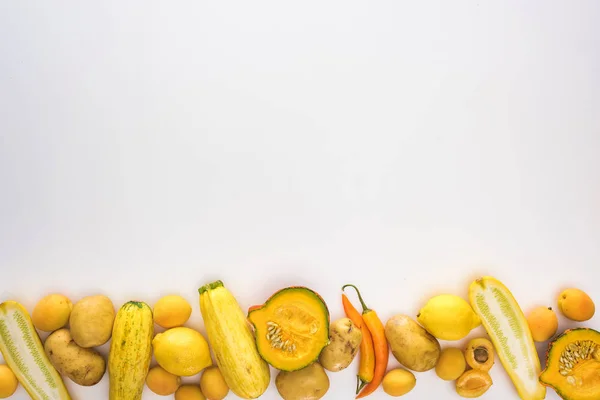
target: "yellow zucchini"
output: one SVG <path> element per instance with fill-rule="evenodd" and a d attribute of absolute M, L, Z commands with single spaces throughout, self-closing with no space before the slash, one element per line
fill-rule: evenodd
<path fill-rule="evenodd" d="M 470 285 L 469 294 L 471 305 L 480 318 L 493 343 L 500 360 L 522 400 L 543 400 L 546 395 L 546 389 L 538 380 L 541 370 L 540 362 L 527 321 L 519 305 L 507 287 L 495 278 L 486 276 L 476 280 Z"/>
<path fill-rule="evenodd" d="M 215 355 L 216 361 L 227 384 L 233 393 L 244 399 L 255 399 L 262 395 L 268 387 L 270 382 L 270 370 L 268 365 L 261 357 L 258 352 L 253 334 L 242 310 L 234 297 L 229 290 L 224 287 L 222 281 L 217 281 L 199 288 L 200 300 L 200 308 L 204 321 L 208 339 Z"/>
<path fill-rule="evenodd" d="M 144 302 L 130 301 L 124 304 L 117 313 L 114 323 L 108 362 L 109 382 L 109 400 L 141 400 L 145 381 L 150 365 L 152 353 L 151 343 L 154 331 L 152 309 Z"/>
<path fill-rule="evenodd" d="M 34 400 L 70 400 L 71 398 L 60 375 L 52 365 L 45 352 L 40 339 L 34 327 L 29 314 L 22 305 L 14 301 L 6 301 L 0 305 L 0 350 L 5 360 L 29 395 Z"/>

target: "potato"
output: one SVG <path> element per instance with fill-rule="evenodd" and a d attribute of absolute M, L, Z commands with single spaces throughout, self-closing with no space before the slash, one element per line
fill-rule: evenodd
<path fill-rule="evenodd" d="M 106 364 L 105 360 L 95 349 L 83 348 L 79 346 L 74 342 L 68 329 L 63 328 L 56 331 L 49 335 L 44 344 L 45 351 L 51 362 L 58 372 L 68 377 L 74 382 L 83 386 L 91 386 L 97 384 L 102 378 L 106 369 Z"/>
<path fill-rule="evenodd" d="M 71 334 L 74 341 L 81 347 L 87 348 L 99 346 L 105 344 L 111 337 L 115 313 L 114 305 L 108 297 L 100 295 L 85 297 L 77 302 L 72 309 L 69 322 Z"/>
<path fill-rule="evenodd" d="M 385 334 L 393 355 L 403 366 L 414 371 L 421 372 L 429 370 L 434 368 L 440 356 L 441 349 L 438 341 L 422 327 L 407 315 L 396 315 L 387 321 L 385 328 Z"/>
<path fill-rule="evenodd" d="M 333 372 L 337 372 L 346 368 L 351 364 L 357 353 L 362 340 L 362 331 L 354 325 L 354 323 L 348 318 L 342 318 L 332 323 L 330 327 L 330 344 L 323 349 L 320 356 L 319 361 L 323 368 Z"/>
<path fill-rule="evenodd" d="M 288 372 L 281 371 L 276 378 L 276 386 L 279 393 L 284 400 L 317 400 L 322 398 L 327 392 L 330 386 L 329 378 L 321 365 L 316 362 L 298 371 Z"/>

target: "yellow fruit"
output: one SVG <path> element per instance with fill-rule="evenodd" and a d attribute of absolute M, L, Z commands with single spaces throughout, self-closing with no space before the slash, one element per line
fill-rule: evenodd
<path fill-rule="evenodd" d="M 447 381 L 453 381 L 459 378 L 464 372 L 466 368 L 466 363 L 463 351 L 458 348 L 450 347 L 442 350 L 441 354 L 435 369 L 437 375 L 440 378 Z"/>
<path fill-rule="evenodd" d="M 199 387 L 195 385 L 184 385 L 179 387 L 179 388 L 175 393 L 175 400 L 206 400 L 206 398 L 203 394 Z"/>
<path fill-rule="evenodd" d="M 4 399 L 9 397 L 14 394 L 16 390 L 18 385 L 18 381 L 15 375 L 12 371 L 7 365 L 1 364 L 0 367 L 0 398 Z"/>
<path fill-rule="evenodd" d="M 394 397 L 398 397 L 406 394 L 414 388 L 416 384 L 416 379 L 413 373 L 404 369 L 398 368 L 390 371 L 386 374 L 382 382 L 382 386 L 385 393 Z"/>
<path fill-rule="evenodd" d="M 417 317 L 419 323 L 429 332 L 438 339 L 447 340 L 459 340 L 467 336 L 470 331 L 481 324 L 480 318 L 474 312 L 469 303 L 460 297 L 453 295 L 446 294 L 432 297 L 420 311 Z"/>
<path fill-rule="evenodd" d="M 559 296 L 558 301 L 559 309 L 564 316 L 574 321 L 586 321 L 592 318 L 595 313 L 595 306 L 593 301 L 588 294 L 578 289 L 572 288 L 564 290 Z"/>
<path fill-rule="evenodd" d="M 181 378 L 166 371 L 160 366 L 155 366 L 149 370 L 146 379 L 146 384 L 150 390 L 156 394 L 163 396 L 170 395 L 176 392 L 179 387 L 181 383 Z"/>
<path fill-rule="evenodd" d="M 458 395 L 465 398 L 476 398 L 482 396 L 493 384 L 491 377 L 487 372 L 473 369 L 466 372 L 460 376 L 456 383 L 456 390 Z"/>
<path fill-rule="evenodd" d="M 52 332 L 65 326 L 69 320 L 69 319 L 73 305 L 69 298 L 63 295 L 57 294 L 51 294 L 44 297 L 38 302 L 34 308 L 31 316 L 34 326 L 41 331 Z"/>
<path fill-rule="evenodd" d="M 532 334 L 533 340 L 537 342 L 545 342 L 555 335 L 558 328 L 558 319 L 554 311 L 549 307 L 545 307 L 537 307 L 531 310 L 527 316 L 527 321 Z"/>
<path fill-rule="evenodd" d="M 154 322 L 164 328 L 171 328 L 184 325 L 191 315 L 192 309 L 188 301 L 179 295 L 168 295 L 159 299 L 154 306 L 153 312 L 154 316 Z"/>
<path fill-rule="evenodd" d="M 465 357 L 467 364 L 473 369 L 474 369 L 486 372 L 492 368 L 494 364 L 494 348 L 492 342 L 485 338 L 474 338 L 469 341 L 466 348 Z"/>
<path fill-rule="evenodd" d="M 159 365 L 172 374 L 179 376 L 191 376 L 212 365 L 208 343 L 200 333 L 192 329 L 185 327 L 176 327 L 156 335 L 152 342 L 154 350 L 154 355 Z"/>
<path fill-rule="evenodd" d="M 210 400 L 221 400 L 225 398 L 229 392 L 229 388 L 226 383 L 218 367 L 214 366 L 206 369 L 203 371 L 200 381 L 200 387 L 203 394 Z"/>

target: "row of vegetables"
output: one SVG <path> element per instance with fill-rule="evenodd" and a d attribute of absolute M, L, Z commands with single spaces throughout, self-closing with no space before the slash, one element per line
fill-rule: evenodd
<path fill-rule="evenodd" d="M 62 376 L 82 386 L 96 385 L 108 371 L 110 400 L 140 400 L 145 385 L 159 395 L 175 395 L 176 400 L 221 400 L 231 391 L 240 398 L 255 399 L 264 394 L 271 381 L 270 365 L 279 371 L 275 380 L 277 391 L 284 400 L 318 400 L 327 393 L 330 383 L 327 371 L 334 373 L 348 368 L 358 356 L 356 399 L 367 397 L 380 387 L 391 396 L 403 396 L 416 386 L 415 374 L 434 369 L 440 380 L 455 381 L 456 392 L 461 397 L 474 398 L 485 394 L 493 384 L 489 372 L 498 357 L 522 400 L 540 400 L 546 397 L 546 387 L 552 387 L 564 400 L 600 400 L 600 333 L 590 328 L 569 329 L 557 336 L 558 318 L 552 307 L 536 307 L 525 315 L 508 288 L 495 278 L 483 277 L 469 285 L 469 302 L 456 295 L 444 294 L 433 297 L 423 306 L 415 319 L 405 314 L 394 315 L 384 325 L 375 310 L 368 307 L 357 286 L 343 285 L 341 300 L 346 317 L 331 322 L 328 306 L 316 292 L 306 287 L 289 287 L 276 292 L 262 305 L 252 307 L 245 313 L 229 290 L 219 280 L 199 288 L 199 299 L 206 335 L 184 326 L 191 314 L 191 305 L 179 295 L 164 296 L 152 308 L 144 302 L 130 301 L 117 309 L 107 296 L 88 296 L 73 304 L 65 295 L 51 294 L 40 300 L 31 314 L 15 300 L 0 304 L 0 350 L 7 364 L 0 366 L 0 398 L 11 397 L 20 382 L 32 399 L 71 399 Z M 568 319 L 581 322 L 591 319 L 595 312 L 594 301 L 584 292 L 573 287 L 558 295 L 558 309 Z M 463 339 L 481 324 L 489 336 L 471 339 L 465 349 L 451 346 L 442 349 L 439 340 L 454 341 Z M 543 370 L 534 343 L 549 341 L 547 359 Z M 181 378 L 200 374 L 199 385 L 181 385 Z M 110 341 L 107 361 L 96 348 Z M 390 352 L 402 367 L 388 370 Z M 360 308 L 356 308 L 347 295 L 351 293 L 357 297 Z M 43 343 L 37 330 L 50 333 Z M 155 334 L 155 323 L 166 330 Z M 151 368 L 152 355 L 158 364 Z"/>

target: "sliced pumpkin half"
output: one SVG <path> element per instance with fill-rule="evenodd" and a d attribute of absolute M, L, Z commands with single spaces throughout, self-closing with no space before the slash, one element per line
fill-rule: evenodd
<path fill-rule="evenodd" d="M 600 399 L 600 332 L 587 328 L 574 328 L 566 331 L 549 344 L 546 365 L 539 379 L 541 383 L 554 389 L 558 395 L 567 400 L 595 400 Z"/>
<path fill-rule="evenodd" d="M 249 311 L 248 318 L 255 330 L 257 349 L 264 360 L 275 368 L 284 371 L 293 371 L 301 369 L 316 361 L 324 347 L 329 344 L 329 328 L 330 318 L 328 309 L 322 298 L 314 291 L 305 287 L 290 287 L 278 291 L 267 300 L 264 305 L 251 307 Z"/>

